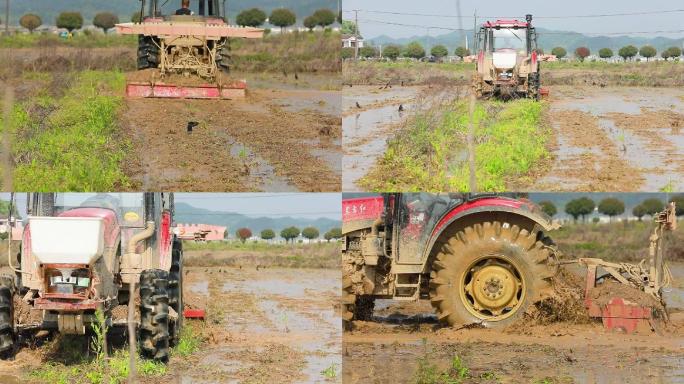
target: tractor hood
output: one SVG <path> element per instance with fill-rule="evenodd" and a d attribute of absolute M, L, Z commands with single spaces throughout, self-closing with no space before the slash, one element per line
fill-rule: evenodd
<path fill-rule="evenodd" d="M 31 253 L 40 264 L 84 264 L 91 265 L 102 255 L 104 248 L 104 217 L 29 217 L 29 228 L 31 236 Z"/>
<path fill-rule="evenodd" d="M 511 69 L 515 67 L 517 62 L 517 54 L 515 50 L 511 49 L 503 49 L 493 52 L 493 66 L 498 69 Z"/>

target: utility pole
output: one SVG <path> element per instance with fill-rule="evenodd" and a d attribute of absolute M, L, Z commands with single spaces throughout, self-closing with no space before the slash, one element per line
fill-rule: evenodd
<path fill-rule="evenodd" d="M 354 34 L 355 46 L 354 59 L 358 61 L 359 51 L 359 30 L 358 19 L 358 15 L 359 9 L 354 9 L 356 10 L 353 10 L 355 14 L 355 21 Z"/>
<path fill-rule="evenodd" d="M 5 34 L 8 35 L 9 35 L 9 27 L 10 7 L 10 0 L 6 0 L 5 15 Z"/>

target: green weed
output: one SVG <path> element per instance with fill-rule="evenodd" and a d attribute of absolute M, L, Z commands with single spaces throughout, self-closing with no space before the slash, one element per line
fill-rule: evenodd
<path fill-rule="evenodd" d="M 183 328 L 182 327 L 179 343 L 175 347 L 172 352 L 182 357 L 187 357 L 198 351 L 200 347 L 204 340 L 196 329 L 193 323 L 186 321 Z"/>
<path fill-rule="evenodd" d="M 326 378 L 330 379 L 338 377 L 337 376 L 337 365 L 334 363 L 328 367 L 322 371 L 321 370 L 321 375 Z"/>
<path fill-rule="evenodd" d="M 450 190 L 469 191 L 469 169 L 465 142 L 469 120 L 466 102 L 456 100 L 448 107 L 421 113 L 411 119 L 395 138 L 391 140 L 384 155 L 375 168 L 360 181 L 361 185 L 371 190 L 396 191 L 437 191 Z M 508 103 L 494 102 L 478 103 L 473 117 L 475 128 L 475 151 L 477 188 L 481 191 L 505 191 L 507 181 L 527 174 L 542 160 L 549 156 L 546 146 L 551 131 L 541 121 L 544 104 L 528 100 L 518 100 Z"/>
<path fill-rule="evenodd" d="M 123 89 L 125 82 L 123 75 L 118 72 L 88 71 L 79 74 L 64 96 L 58 100 L 45 96 L 17 106 L 11 124 L 15 133 L 14 156 L 16 164 L 14 172 L 16 190 L 49 191 L 59 190 L 66 191 L 72 190 L 87 191 L 121 189 L 131 184 L 121 169 L 129 144 L 126 139 L 117 137 L 116 115 L 122 103 L 121 97 L 117 96 Z M 28 103 L 54 108 L 44 120 L 27 114 L 31 107 Z"/>

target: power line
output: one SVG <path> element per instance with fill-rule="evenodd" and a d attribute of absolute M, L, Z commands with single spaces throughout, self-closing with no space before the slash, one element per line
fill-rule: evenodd
<path fill-rule="evenodd" d="M 612 32 L 586 32 L 560 31 L 538 32 L 536 34 L 540 36 L 545 35 L 566 35 L 570 34 L 591 35 L 596 35 L 600 36 L 605 35 L 618 35 L 641 34 L 673 33 L 682 33 L 684 30 L 658 30 L 656 31 L 634 31 Z M 435 26 L 422 25 L 399 23 L 376 20 L 361 20 L 368 23 L 384 24 L 423 29 L 429 28 L 430 29 L 437 29 L 453 31 L 469 32 L 471 30 L 464 29 Z"/>
<path fill-rule="evenodd" d="M 534 15 L 534 19 L 556 19 L 579 18 L 591 18 L 612 17 L 635 16 L 651 15 L 656 14 L 679 13 L 684 12 L 684 9 L 673 9 L 675 10 L 653 11 L 647 11 L 623 13 L 603 14 L 573 15 L 554 15 L 544 16 Z M 406 12 L 378 11 L 376 10 L 356 10 L 362 12 L 380 14 L 398 15 L 405 16 L 431 17 L 448 18 L 464 18 L 473 19 L 474 16 L 459 15 L 437 14 L 414 13 Z M 521 16 L 478 16 L 478 18 L 493 19 L 498 19 L 517 18 Z M 342 12 L 349 13 L 353 11 L 346 10 Z"/>

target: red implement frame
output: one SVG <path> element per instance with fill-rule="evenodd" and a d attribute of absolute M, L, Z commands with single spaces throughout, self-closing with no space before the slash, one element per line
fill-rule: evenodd
<path fill-rule="evenodd" d="M 133 82 L 126 85 L 126 96 L 134 98 L 163 98 L 208 99 L 229 99 L 244 98 L 246 91 L 246 81 L 236 81 L 227 86 L 220 87 L 216 85 L 207 84 L 198 86 L 184 86 L 161 83 L 154 83 Z"/>
<path fill-rule="evenodd" d="M 205 311 L 200 309 L 185 309 L 183 313 L 184 318 L 191 319 L 195 319 L 204 320 L 205 318 Z"/>
<path fill-rule="evenodd" d="M 585 305 L 591 317 L 601 318 L 605 328 L 611 330 L 618 330 L 630 334 L 640 330 L 648 330 L 652 329 L 651 324 L 652 318 L 652 308 L 647 306 L 641 306 L 619 297 L 612 297 L 605 306 L 600 306 L 591 298 L 590 293 L 591 289 L 595 287 L 597 269 L 597 265 L 589 265 L 587 271 L 585 294 Z"/>

